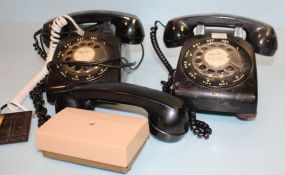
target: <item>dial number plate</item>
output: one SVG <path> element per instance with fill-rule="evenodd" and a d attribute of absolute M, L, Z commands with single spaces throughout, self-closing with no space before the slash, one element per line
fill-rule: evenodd
<path fill-rule="evenodd" d="M 73 38 L 73 39 L 65 42 L 65 43 L 58 47 L 56 55 L 56 59 L 63 61 L 73 61 L 92 62 L 101 61 L 107 59 L 114 58 L 114 50 L 111 45 L 103 39 L 93 35 L 88 36 Z M 90 81 L 99 78 L 107 73 L 111 69 L 104 66 L 95 65 L 85 66 L 67 65 L 63 64 L 57 64 L 56 67 L 60 75 L 66 79 L 73 81 Z"/>
<path fill-rule="evenodd" d="M 187 46 L 189 47 L 186 50 L 183 54 L 182 63 L 183 70 L 187 77 L 193 81 L 197 83 L 205 86 L 216 87 L 228 87 L 236 85 L 243 81 L 249 75 L 252 66 L 252 62 L 247 52 L 240 46 L 236 42 L 226 39 L 219 39 L 207 38 Z"/>

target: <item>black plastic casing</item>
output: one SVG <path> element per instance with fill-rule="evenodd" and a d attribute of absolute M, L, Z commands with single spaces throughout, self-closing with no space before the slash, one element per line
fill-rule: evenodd
<path fill-rule="evenodd" d="M 256 114 L 258 93 L 257 84 L 257 76 L 255 55 L 252 46 L 243 40 L 234 40 L 245 49 L 248 54 L 248 58 L 251 59 L 252 67 L 248 77 L 239 84 L 234 86 L 228 87 L 210 87 L 204 86 L 194 82 L 187 77 L 183 71 L 182 57 L 191 44 L 196 42 L 197 38 L 193 38 L 187 41 L 188 44 L 183 45 L 177 67 L 174 81 L 174 85 L 173 94 L 178 97 L 182 99 L 188 107 L 195 111 L 200 111 L 221 112 L 239 114 Z"/>
<path fill-rule="evenodd" d="M 56 112 L 58 112 L 66 107 L 72 107 L 84 109 L 89 109 L 88 102 L 97 100 L 101 101 L 133 105 L 144 108 L 148 114 L 150 133 L 158 139 L 165 142 L 175 142 L 181 140 L 189 128 L 188 108 L 185 106 L 183 101 L 178 98 L 163 92 L 145 87 L 124 83 L 105 82 L 105 83 L 84 84 L 79 86 L 61 87 L 53 87 L 49 92 L 50 95 L 56 97 L 55 108 L 56 106 Z"/>

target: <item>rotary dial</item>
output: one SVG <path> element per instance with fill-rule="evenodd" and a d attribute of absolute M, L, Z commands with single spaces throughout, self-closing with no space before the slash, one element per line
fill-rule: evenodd
<path fill-rule="evenodd" d="M 218 39 L 208 38 L 200 41 L 191 45 L 188 45 L 188 49 L 184 52 L 182 60 L 182 65 L 184 72 L 188 78 L 199 84 L 206 86 L 227 87 L 235 85 L 241 82 L 248 76 L 251 69 L 252 62 L 247 53 L 244 49 L 235 42 L 225 39 Z"/>
<path fill-rule="evenodd" d="M 74 61 L 85 62 L 93 62 L 100 61 L 108 59 L 113 58 L 114 52 L 110 44 L 104 40 L 95 36 L 86 36 L 84 37 L 79 37 L 65 43 L 59 47 L 56 59 L 63 61 L 70 62 Z M 102 66 L 94 65 L 87 66 L 73 65 L 59 64 L 56 66 L 59 71 L 60 75 L 67 79 L 74 81 L 88 81 L 96 79 L 102 76 L 108 72 L 110 68 Z"/>

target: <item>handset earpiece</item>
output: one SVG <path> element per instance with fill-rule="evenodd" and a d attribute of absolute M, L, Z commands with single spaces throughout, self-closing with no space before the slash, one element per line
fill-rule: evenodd
<path fill-rule="evenodd" d="M 247 41 L 252 44 L 256 53 L 267 56 L 273 56 L 275 53 L 278 47 L 277 37 L 275 32 L 273 28 L 268 25 L 261 25 L 261 26 L 253 28 L 249 31 L 247 32 L 248 36 Z"/>
<path fill-rule="evenodd" d="M 193 33 L 187 24 L 182 21 L 178 20 L 172 20 L 168 22 L 165 28 L 164 35 L 164 37 L 163 37 L 165 45 L 170 48 L 182 46 L 186 39 L 193 36 Z"/>
<path fill-rule="evenodd" d="M 131 17 L 125 16 L 123 17 L 115 17 L 114 20 L 112 20 L 116 27 L 116 35 L 121 38 L 122 42 L 130 44 L 141 44 L 144 38 L 144 32 L 143 27 L 140 21 L 137 17 L 133 16 Z"/>

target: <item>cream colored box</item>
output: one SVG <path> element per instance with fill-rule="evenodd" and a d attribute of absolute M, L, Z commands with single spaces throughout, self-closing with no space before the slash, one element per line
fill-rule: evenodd
<path fill-rule="evenodd" d="M 38 149 L 42 151 L 45 156 L 80 164 L 121 172 L 127 172 L 139 151 L 144 144 L 149 134 L 148 122 L 146 118 L 131 117 L 123 115 L 119 115 L 79 109 L 71 108 L 66 108 L 58 113 L 37 130 L 36 135 L 36 145 Z"/>

